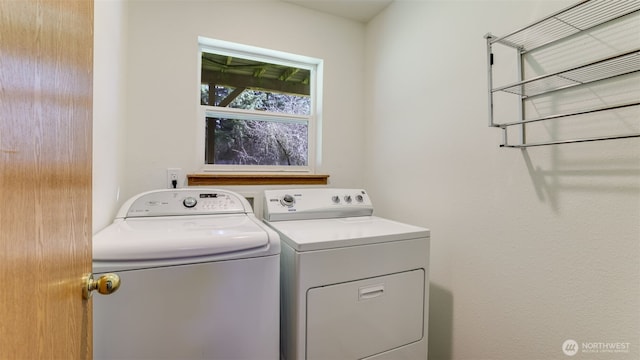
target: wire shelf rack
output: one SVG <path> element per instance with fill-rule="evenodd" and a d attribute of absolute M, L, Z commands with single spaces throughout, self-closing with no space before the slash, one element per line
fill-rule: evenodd
<path fill-rule="evenodd" d="M 585 109 L 530 119 L 524 117 L 525 102 L 533 97 L 631 74 L 640 73 L 640 47 L 590 62 L 568 67 L 564 70 L 523 80 L 523 64 L 526 53 L 548 46 L 562 46 L 564 40 L 573 36 L 582 36 L 584 32 L 600 27 L 605 27 L 617 20 L 627 16 L 636 16 L 640 14 L 640 0 L 582 0 L 577 3 L 500 38 L 489 33 L 485 35 L 487 46 L 489 116 L 489 126 L 501 128 L 503 132 L 503 142 L 500 147 L 523 148 L 527 147 L 640 137 L 640 133 L 632 132 L 624 134 L 588 137 L 532 143 L 527 141 L 525 134 L 525 125 L 536 122 L 540 122 L 587 114 L 632 107 L 640 105 L 640 95 L 636 101 L 619 104 L 604 104 L 600 107 Z M 517 66 L 518 80 L 514 83 L 494 88 L 492 67 L 494 63 L 492 47 L 496 43 L 516 49 L 519 59 Z M 493 113 L 494 93 L 502 92 L 519 96 L 521 101 L 519 121 L 495 123 Z M 506 129 L 513 126 L 522 126 L 520 143 L 509 144 Z M 637 31 L 637 27 L 630 31 Z"/>
<path fill-rule="evenodd" d="M 606 23 L 635 12 L 640 11 L 640 2 L 631 0 L 602 0 L 598 1 L 590 0 L 583 0 L 570 7 L 553 14 L 502 37 L 494 37 L 490 43 L 498 43 L 520 49 L 524 53 L 552 43 L 580 32 L 589 30 L 601 24 Z"/>

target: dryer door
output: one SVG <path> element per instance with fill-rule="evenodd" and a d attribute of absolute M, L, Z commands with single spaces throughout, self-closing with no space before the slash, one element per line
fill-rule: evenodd
<path fill-rule="evenodd" d="M 425 275 L 424 270 L 420 269 L 396 274 L 310 289 L 307 294 L 307 359 L 359 359 L 393 349 L 420 340 L 423 336 L 424 322 L 424 289 Z"/>

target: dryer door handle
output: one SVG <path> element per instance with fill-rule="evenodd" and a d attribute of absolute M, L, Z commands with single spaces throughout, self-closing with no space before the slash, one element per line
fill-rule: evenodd
<path fill-rule="evenodd" d="M 375 298 L 383 295 L 385 290 L 385 288 L 384 284 L 378 284 L 374 285 L 365 287 L 362 287 L 358 289 L 358 299 L 359 301 L 364 300 Z"/>

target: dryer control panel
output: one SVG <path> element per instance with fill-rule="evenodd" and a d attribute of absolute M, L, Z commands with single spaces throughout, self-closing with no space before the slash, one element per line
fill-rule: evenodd
<path fill-rule="evenodd" d="M 120 209 L 116 218 L 165 216 L 195 215 L 204 215 L 250 213 L 252 212 L 251 206 L 245 198 L 236 193 L 218 189 L 192 189 L 184 188 L 182 189 L 165 189 L 143 193 L 136 196 L 128 200 Z"/>
<path fill-rule="evenodd" d="M 370 216 L 373 212 L 373 207 L 370 199 L 366 191 L 361 189 L 337 189 L 329 188 L 309 189 L 304 188 L 300 189 L 265 190 L 264 219 L 268 221 L 312 219 L 335 218 L 361 216 Z"/>

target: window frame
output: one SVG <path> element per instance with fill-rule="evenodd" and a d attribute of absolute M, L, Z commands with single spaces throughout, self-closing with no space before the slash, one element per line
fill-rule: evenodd
<path fill-rule="evenodd" d="M 198 37 L 198 91 L 197 95 L 198 107 L 198 131 L 196 143 L 202 172 L 271 173 L 295 173 L 316 174 L 316 165 L 320 163 L 321 145 L 322 98 L 322 82 L 323 60 L 274 50 L 203 37 Z M 202 52 L 207 52 L 294 67 L 310 70 L 310 115 L 297 115 L 205 105 L 201 105 L 200 99 L 201 91 L 201 80 Z M 296 122 L 307 122 L 308 147 L 307 166 L 240 165 L 218 164 L 207 164 L 205 159 L 206 117 L 216 117 L 237 118 L 243 120 Z"/>

